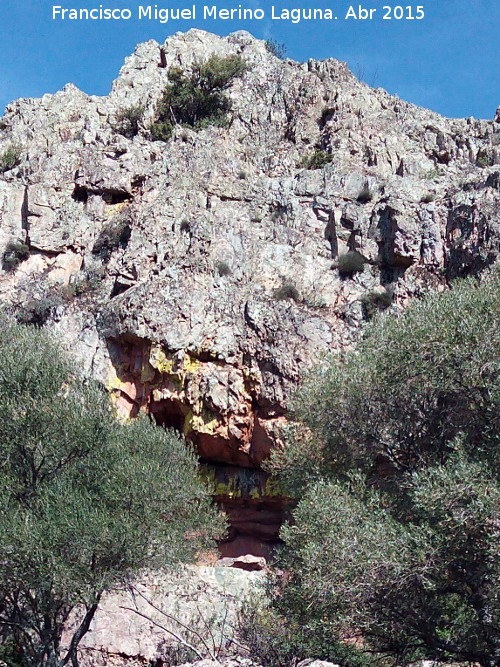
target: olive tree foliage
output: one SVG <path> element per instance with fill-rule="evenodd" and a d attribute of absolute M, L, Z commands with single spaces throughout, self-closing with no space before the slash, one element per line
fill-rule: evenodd
<path fill-rule="evenodd" d="M 290 614 L 288 609 L 284 609 L 282 614 L 276 607 L 277 598 L 272 599 L 276 586 L 275 580 L 279 575 L 268 575 L 267 585 L 268 595 L 256 597 L 245 603 L 240 611 L 237 625 L 240 648 L 245 648 L 253 661 L 264 667 L 296 667 L 305 660 L 309 661 L 317 659 L 324 660 L 348 667 L 368 667 L 373 662 L 354 646 L 338 640 L 329 623 L 324 619 L 318 621 L 310 616 L 299 618 Z"/>
<path fill-rule="evenodd" d="M 400 318 L 379 317 L 367 330 L 357 349 L 316 370 L 307 380 L 295 403 L 296 415 L 300 421 L 287 452 L 274 462 L 295 491 L 303 493 L 292 522 L 281 531 L 286 547 L 282 560 L 291 573 L 274 602 L 281 609 L 290 608 L 299 619 L 329 623 L 339 638 L 356 637 L 366 649 L 393 656 L 403 664 L 419 658 L 476 662 L 487 667 L 500 666 L 500 279 L 494 274 L 479 284 L 470 280 L 454 283 L 449 291 L 414 304 Z"/>
<path fill-rule="evenodd" d="M 194 454 L 176 436 L 152 425 L 146 418 L 126 423 L 116 422 L 105 394 L 92 383 L 83 381 L 49 336 L 43 330 L 0 322 L 0 658 L 10 665 L 59 667 L 68 663 L 78 665 L 77 646 L 87 631 L 103 593 L 124 584 L 144 569 L 169 566 L 188 558 L 221 530 L 221 523 L 207 492 L 198 479 Z M 60 645 L 64 624 L 76 609 L 79 621 L 68 646 Z"/>

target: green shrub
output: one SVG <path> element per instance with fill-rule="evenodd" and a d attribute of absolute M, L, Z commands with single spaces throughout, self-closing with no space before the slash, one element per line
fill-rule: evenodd
<path fill-rule="evenodd" d="M 103 227 L 92 249 L 92 254 L 98 257 L 104 262 L 108 262 L 115 251 L 121 247 L 126 248 L 131 235 L 131 228 L 127 217 L 120 217 L 117 219 L 109 222 Z"/>
<path fill-rule="evenodd" d="M 54 319 L 58 309 L 67 306 L 77 298 L 95 291 L 100 287 L 104 278 L 105 268 L 101 263 L 96 261 L 91 263 L 83 270 L 72 276 L 72 279 L 68 285 L 63 285 L 46 280 L 42 283 L 28 284 L 28 290 L 24 292 L 16 305 L 10 306 L 7 310 L 19 324 L 41 327 L 47 323 L 50 319 Z"/>
<path fill-rule="evenodd" d="M 474 663 L 486 667 L 499 664 L 500 552 L 498 513 L 500 502 L 500 276 L 493 274 L 479 282 L 471 280 L 455 281 L 449 291 L 415 302 L 399 317 L 381 316 L 368 325 L 356 349 L 322 364 L 306 379 L 294 404 L 294 417 L 301 422 L 301 431 L 289 440 L 281 465 L 290 491 L 302 495 L 291 523 L 280 532 L 286 546 L 280 566 L 289 572 L 278 594 L 278 607 L 299 622 L 329 624 L 334 637 L 357 632 L 367 649 L 392 656 L 396 665 L 408 665 L 420 658 L 445 663 Z"/>
<path fill-rule="evenodd" d="M 62 306 L 72 298 L 70 290 L 59 288 L 54 288 L 42 296 L 29 298 L 14 311 L 14 317 L 19 324 L 41 327 L 46 324 L 48 320 L 54 316 L 56 309 Z"/>
<path fill-rule="evenodd" d="M 265 46 L 268 52 L 280 59 L 284 59 L 286 55 L 287 49 L 285 43 L 280 43 L 273 39 L 269 39 L 265 41 Z"/>
<path fill-rule="evenodd" d="M 30 250 L 28 245 L 21 241 L 9 241 L 3 254 L 2 261 L 2 268 L 6 271 L 15 271 L 20 263 L 28 259 L 30 255 Z"/>
<path fill-rule="evenodd" d="M 229 118 L 225 115 L 221 115 L 216 117 L 210 117 L 204 118 L 198 121 L 196 125 L 196 130 L 200 130 L 205 129 L 211 126 L 225 128 L 229 126 Z"/>
<path fill-rule="evenodd" d="M 166 121 L 158 121 L 151 124 L 149 129 L 151 138 L 154 141 L 160 141 L 167 142 L 171 137 L 173 132 L 174 126 L 172 122 Z"/>
<path fill-rule="evenodd" d="M 260 603 L 246 603 L 241 609 L 237 623 L 238 639 L 247 649 L 251 659 L 264 667 L 291 667 L 306 659 L 316 659 L 329 661 L 347 667 L 364 667 L 374 662 L 355 649 L 334 639 L 328 624 L 313 626 L 305 622 L 300 622 L 285 612 L 281 614 L 264 600 Z M 278 602 L 277 592 L 280 586 L 276 586 L 270 592 L 270 601 Z"/>
<path fill-rule="evenodd" d="M 249 67 L 239 55 L 224 57 L 212 55 L 205 63 L 195 63 L 190 74 L 185 74 L 179 67 L 174 67 L 169 70 L 169 84 L 165 90 L 156 110 L 156 119 L 150 128 L 152 139 L 166 141 L 170 138 L 173 128 L 176 124 L 186 125 L 198 130 L 210 125 L 224 125 L 227 121 L 227 115 L 231 108 L 231 102 L 224 92 L 236 77 L 241 76 Z"/>
<path fill-rule="evenodd" d="M 425 179 L 426 180 L 436 180 L 440 178 L 443 174 L 441 170 L 437 168 L 433 168 L 426 171 L 421 174 L 421 178 Z"/>
<path fill-rule="evenodd" d="M 290 299 L 297 302 L 301 299 L 297 289 L 293 283 L 285 283 L 280 287 L 275 290 L 273 294 L 274 298 L 279 301 L 286 300 Z"/>
<path fill-rule="evenodd" d="M 368 292 L 362 296 L 361 300 L 364 318 L 368 320 L 372 319 L 376 314 L 378 312 L 385 310 L 393 303 L 394 293 L 392 289 L 384 289 L 384 291 L 373 290 Z"/>
<path fill-rule="evenodd" d="M 0 664 L 3 667 L 29 667 L 23 657 L 22 652 L 11 636 L 6 639 L 2 639 L 0 645 Z"/>
<path fill-rule="evenodd" d="M 217 261 L 215 267 L 219 276 L 223 277 L 224 276 L 228 276 L 232 273 L 230 265 L 226 262 L 222 261 Z"/>
<path fill-rule="evenodd" d="M 493 165 L 493 158 L 490 156 L 485 152 L 479 152 L 477 157 L 476 160 L 476 164 L 478 167 L 485 168 Z"/>
<path fill-rule="evenodd" d="M 421 203 L 425 203 L 426 204 L 435 201 L 436 195 L 433 193 L 428 193 L 424 195 L 423 195 L 420 201 Z"/>
<path fill-rule="evenodd" d="M 68 289 L 71 295 L 75 297 L 79 297 L 96 291 L 102 286 L 106 271 L 105 266 L 96 261 L 96 262 L 89 265 L 75 276 L 73 281 L 69 284 Z"/>
<path fill-rule="evenodd" d="M 138 106 L 130 107 L 122 110 L 118 112 L 113 128 L 118 133 L 128 138 L 132 138 L 138 134 L 141 121 L 145 110 L 143 106 L 139 105 Z"/>
<path fill-rule="evenodd" d="M 301 302 L 309 308 L 320 309 L 326 308 L 328 304 L 324 296 L 321 292 L 317 292 L 314 288 L 310 291 L 302 295 Z"/>
<path fill-rule="evenodd" d="M 349 251 L 338 256 L 335 266 L 338 270 L 341 277 L 351 277 L 357 273 L 363 272 L 365 263 L 363 256 L 358 251 Z"/>
<path fill-rule="evenodd" d="M 334 157 L 329 153 L 321 149 L 317 148 L 311 155 L 305 156 L 301 159 L 297 165 L 299 168 L 303 168 L 309 170 L 313 170 L 320 169 L 331 163 Z"/>
<path fill-rule="evenodd" d="M 2 437 L 0 452 L 0 644 L 12 643 L 23 667 L 78 665 L 78 645 L 90 625 L 104 592 L 120 588 L 144 571 L 164 569 L 192 558 L 199 549 L 209 546 L 222 527 L 208 492 L 199 479 L 195 454 L 177 435 L 158 427 L 145 416 L 124 423 L 117 421 L 105 391 L 95 383 L 82 377 L 76 365 L 63 355 L 49 332 L 0 320 L 0 430 Z M 74 609 L 75 625 L 68 627 L 67 618 Z M 64 631 L 68 640 L 60 641 Z"/>
<path fill-rule="evenodd" d="M 20 164 L 21 159 L 21 155 L 22 149 L 18 144 L 10 144 L 6 149 L 0 156 L 0 173 L 4 173 L 12 169 Z"/>
<path fill-rule="evenodd" d="M 363 204 L 370 202 L 373 199 L 374 195 L 373 191 L 370 188 L 368 183 L 365 183 L 359 192 L 356 198 L 356 202 Z"/>

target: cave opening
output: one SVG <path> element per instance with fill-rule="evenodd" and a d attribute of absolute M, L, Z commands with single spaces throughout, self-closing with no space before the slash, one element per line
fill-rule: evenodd
<path fill-rule="evenodd" d="M 184 426 L 185 416 L 187 409 L 178 401 L 167 399 L 163 399 L 158 401 L 152 401 L 150 405 L 149 412 L 154 419 L 157 425 L 167 429 L 171 428 L 182 434 Z"/>
<path fill-rule="evenodd" d="M 271 435 L 266 432 L 260 416 L 260 407 L 255 406 L 248 419 L 237 429 L 230 430 L 231 423 L 207 408 L 199 410 L 179 377 L 169 366 L 170 356 L 163 361 L 168 370 L 149 364 L 152 343 L 129 335 L 118 338 L 108 338 L 108 348 L 116 376 L 115 394 L 120 411 L 131 417 L 145 410 L 159 427 L 172 429 L 184 436 L 197 452 L 201 476 L 205 478 L 214 500 L 228 518 L 228 535 L 217 545 L 221 557 L 235 558 L 246 555 L 269 558 L 279 541 L 279 530 L 288 513 L 290 501 L 262 469 L 260 465 L 272 446 Z M 197 372 L 201 372 L 198 366 L 204 362 L 197 357 Z"/>
<path fill-rule="evenodd" d="M 133 198 L 128 192 L 116 190 L 105 190 L 102 194 L 102 198 L 106 204 L 111 205 L 115 205 L 123 203 L 132 201 Z"/>
<path fill-rule="evenodd" d="M 72 195 L 72 199 L 77 202 L 86 203 L 88 200 L 89 194 L 87 188 L 79 185 L 75 185 Z"/>

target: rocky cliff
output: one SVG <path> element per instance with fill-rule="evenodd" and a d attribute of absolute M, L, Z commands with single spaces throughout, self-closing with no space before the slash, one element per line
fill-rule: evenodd
<path fill-rule="evenodd" d="M 197 30 L 171 36 L 162 47 L 153 41 L 139 45 L 123 66 L 107 97 L 88 96 L 69 84 L 60 92 L 37 99 L 21 99 L 9 105 L 0 123 L 0 250 L 4 257 L 0 297 L 22 319 L 54 327 L 86 371 L 106 384 L 123 414 L 149 411 L 159 423 L 179 429 L 194 443 L 216 484 L 216 494 L 233 515 L 233 528 L 225 554 L 266 553 L 265 544 L 275 540 L 284 500 L 258 467 L 279 441 L 290 395 L 307 368 L 327 353 L 352 344 L 362 324 L 381 308 L 396 310 L 429 289 L 443 289 L 457 276 L 479 273 L 495 261 L 500 249 L 500 110 L 494 120 L 448 119 L 363 84 L 338 60 L 299 62 L 277 59 L 263 43 L 242 30 L 223 38 Z M 249 66 L 228 90 L 232 105 L 229 127 L 208 127 L 198 131 L 178 125 L 168 142 L 152 141 L 149 128 L 173 65 L 185 71 L 212 55 L 240 55 Z M 116 129 L 123 110 L 144 106 L 137 135 L 127 138 Z"/>

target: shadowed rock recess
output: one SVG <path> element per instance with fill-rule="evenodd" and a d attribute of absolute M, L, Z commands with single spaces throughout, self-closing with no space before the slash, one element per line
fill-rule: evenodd
<path fill-rule="evenodd" d="M 11 102 L 0 122 L 0 250 L 3 254 L 0 295 L 20 319 L 50 326 L 59 332 L 87 374 L 100 379 L 112 393 L 120 412 L 130 416 L 146 410 L 162 425 L 175 427 L 196 445 L 217 498 L 230 514 L 233 529 L 221 548 L 223 556 L 269 555 L 288 501 L 259 468 L 272 447 L 279 446 L 289 398 L 304 372 L 327 353 L 352 345 L 363 323 L 381 309 L 397 310 L 429 289 L 445 289 L 450 279 L 483 271 L 497 259 L 500 243 L 500 110 L 494 120 L 448 119 L 359 82 L 343 63 L 333 59 L 300 63 L 276 58 L 263 43 L 242 30 L 223 38 L 197 30 L 171 36 L 162 47 L 153 40 L 139 45 L 125 62 L 107 97 L 88 96 L 70 84 L 57 94 Z M 212 56 L 240 55 L 249 66 L 226 91 L 232 103 L 227 126 L 195 129 L 178 125 L 167 142 L 152 141 L 150 128 L 173 65 L 185 71 Z M 119 133 L 124 111 L 142 106 L 134 131 Z"/>

